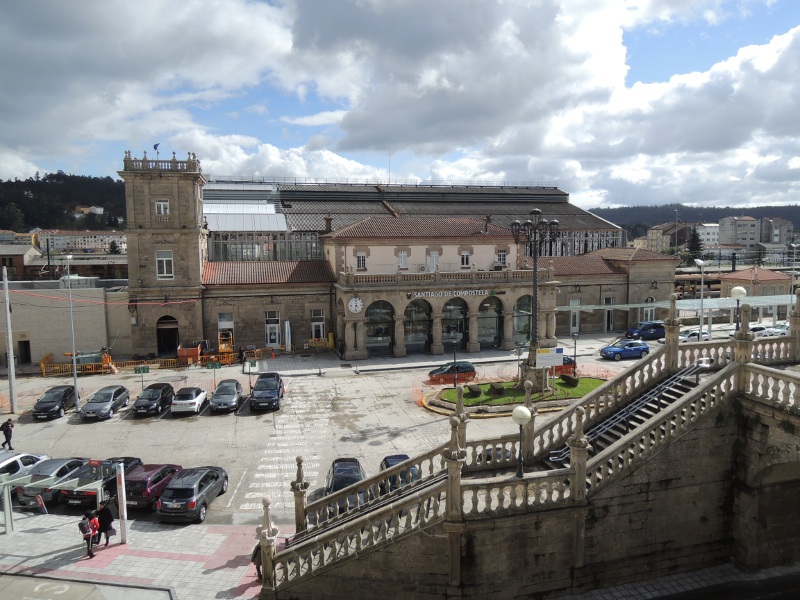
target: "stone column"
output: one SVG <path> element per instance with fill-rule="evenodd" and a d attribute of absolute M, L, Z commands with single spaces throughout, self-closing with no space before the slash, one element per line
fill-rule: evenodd
<path fill-rule="evenodd" d="M 533 404 L 531 397 L 532 382 L 526 380 L 524 384 L 525 390 L 525 405 L 531 413 L 531 420 L 523 427 L 523 458 L 524 464 L 531 465 L 534 463 L 535 448 L 534 438 L 535 422 L 537 414 L 537 410 Z"/>
<path fill-rule="evenodd" d="M 464 525 L 462 520 L 461 471 L 465 461 L 466 453 L 459 445 L 458 435 L 459 419 L 455 416 L 451 416 L 449 421 L 451 428 L 450 444 L 444 453 L 448 476 L 446 503 L 447 501 L 444 528 L 448 535 L 448 558 L 449 574 L 448 597 L 459 597 L 463 592 L 461 588 L 461 557 L 462 539 L 464 532 Z"/>
<path fill-rule="evenodd" d="M 355 322 L 355 348 L 358 353 L 360 353 L 364 350 L 366 346 L 365 341 L 365 325 L 363 320 L 360 319 Z"/>
<path fill-rule="evenodd" d="M 749 326 L 751 315 L 751 306 L 743 303 L 740 307 L 740 313 L 739 330 L 734 336 L 733 342 L 734 350 L 733 360 L 743 365 L 750 363 L 753 349 L 754 337 L 750 332 Z M 744 392 L 746 378 L 740 370 L 738 377 L 738 392 Z"/>
<path fill-rule="evenodd" d="M 504 306 L 503 317 L 503 339 L 502 350 L 513 350 L 515 347 L 515 343 L 513 337 L 513 311 L 507 311 Z"/>
<path fill-rule="evenodd" d="M 576 418 L 576 423 L 573 435 L 568 440 L 570 451 L 570 463 L 573 474 L 571 485 L 571 498 L 574 503 L 585 503 L 586 497 L 587 463 L 589 443 L 584 433 L 584 421 L 585 411 L 583 407 L 578 407 L 575 412 Z M 573 561 L 575 567 L 583 567 L 585 560 L 585 518 L 575 518 L 574 541 L 574 554 Z"/>
<path fill-rule="evenodd" d="M 480 344 L 478 340 L 478 315 L 475 311 L 470 311 L 469 318 L 469 340 L 467 346 L 467 352 L 480 352 Z"/>
<path fill-rule="evenodd" d="M 393 353 L 394 357 L 405 357 L 407 352 L 404 340 L 405 328 L 404 330 L 405 316 L 403 315 L 394 315 L 394 342 Z"/>
<path fill-rule="evenodd" d="M 665 326 L 666 361 L 668 373 L 674 373 L 678 371 L 679 345 L 678 337 L 680 329 L 681 323 L 677 316 L 677 307 L 676 303 L 678 298 L 676 294 L 670 294 L 670 305 L 668 317 L 664 322 Z"/>
<path fill-rule="evenodd" d="M 294 495 L 295 505 L 295 530 L 297 534 L 306 530 L 306 516 L 305 511 L 307 490 L 309 486 L 309 482 L 304 480 L 303 466 L 303 458 L 297 455 L 296 460 L 297 464 L 296 479 L 290 483 L 290 487 Z"/>
<path fill-rule="evenodd" d="M 256 528 L 256 536 L 259 541 L 261 553 L 262 573 L 262 587 L 271 590 L 275 590 L 275 577 L 274 558 L 276 553 L 278 529 L 274 525 L 271 519 L 271 514 L 270 507 L 271 501 L 270 497 L 263 497 L 262 502 L 263 511 L 262 520 L 262 524 Z"/>
<path fill-rule="evenodd" d="M 459 448 L 466 448 L 466 430 L 467 422 L 469 417 L 464 408 L 463 396 L 464 392 L 464 386 L 459 384 L 456 388 L 457 398 L 456 409 L 454 416 L 459 420 L 458 429 L 458 444 Z"/>
<path fill-rule="evenodd" d="M 434 355 L 440 355 L 444 354 L 444 347 L 442 341 L 442 312 L 432 314 L 432 340 L 431 353 Z"/>
<path fill-rule="evenodd" d="M 345 333 L 344 337 L 345 341 L 345 358 L 349 358 L 354 351 L 356 350 L 355 345 L 355 326 L 354 322 L 349 320 L 344 320 L 344 327 Z"/>

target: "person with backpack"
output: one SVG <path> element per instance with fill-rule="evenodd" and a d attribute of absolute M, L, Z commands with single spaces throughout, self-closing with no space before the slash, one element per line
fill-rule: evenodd
<path fill-rule="evenodd" d="M 1 445 L 4 449 L 7 445 L 9 451 L 14 451 L 13 447 L 11 446 L 11 442 L 14 424 L 11 418 L 10 418 L 0 426 L 0 430 L 3 433 L 5 440 Z"/>
<path fill-rule="evenodd" d="M 91 523 L 92 517 L 92 511 L 86 511 L 82 519 L 78 524 L 79 529 L 87 545 L 87 555 L 90 558 L 94 558 L 94 553 L 92 549 L 94 534 Z"/>

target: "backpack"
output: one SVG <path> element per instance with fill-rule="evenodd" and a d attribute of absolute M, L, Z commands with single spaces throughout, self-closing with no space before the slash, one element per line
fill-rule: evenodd
<path fill-rule="evenodd" d="M 6 433 L 9 429 L 7 422 L 3 422 L 0 426 L 0 432 Z"/>
<path fill-rule="evenodd" d="M 81 533 L 85 536 L 91 534 L 91 529 L 90 522 L 87 518 L 83 518 L 78 524 L 79 529 Z"/>

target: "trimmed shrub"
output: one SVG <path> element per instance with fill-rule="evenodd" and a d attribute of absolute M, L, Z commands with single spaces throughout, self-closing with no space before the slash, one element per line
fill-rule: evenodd
<path fill-rule="evenodd" d="M 579 378 L 569 374 L 563 374 L 559 377 L 564 383 L 566 385 L 570 387 L 577 387 L 580 381 Z"/>

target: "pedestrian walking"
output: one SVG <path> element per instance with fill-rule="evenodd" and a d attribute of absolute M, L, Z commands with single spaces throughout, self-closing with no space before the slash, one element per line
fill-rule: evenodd
<path fill-rule="evenodd" d="M 99 523 L 96 511 L 90 511 L 90 525 L 92 532 L 93 546 L 97 546 L 100 540 L 99 527 Z"/>
<path fill-rule="evenodd" d="M 11 442 L 14 424 L 11 417 L 0 426 L 0 431 L 2 431 L 5 439 L 1 446 L 5 449 L 7 445 L 9 451 L 14 451 L 13 447 L 11 446 Z"/>
<path fill-rule="evenodd" d="M 261 552 L 260 543 L 257 543 L 252 553 L 251 558 L 251 562 L 255 565 L 257 576 L 258 581 L 262 581 L 262 557 Z"/>
<path fill-rule="evenodd" d="M 238 353 L 239 361 L 243 366 L 245 363 L 245 353 L 244 348 L 240 346 Z"/>
<path fill-rule="evenodd" d="M 97 545 L 101 542 L 100 538 L 104 533 L 105 537 L 105 546 L 108 546 L 109 542 L 109 533 L 112 528 L 112 524 L 114 521 L 114 517 L 107 500 L 101 503 L 101 507 L 97 515 L 98 522 L 99 528 L 98 526 Z"/>
<path fill-rule="evenodd" d="M 92 511 L 85 511 L 83 518 L 78 524 L 79 529 L 87 546 L 87 555 L 90 558 L 94 558 L 94 553 L 92 549 L 94 537 L 94 535 L 91 524 L 92 516 L 93 518 Z"/>

